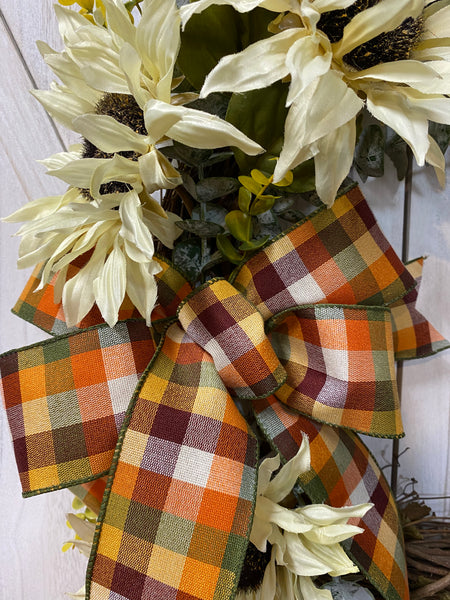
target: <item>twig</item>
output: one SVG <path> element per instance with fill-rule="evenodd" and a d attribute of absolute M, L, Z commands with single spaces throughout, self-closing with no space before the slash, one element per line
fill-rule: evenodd
<path fill-rule="evenodd" d="M 426 598 L 430 597 L 439 592 L 446 589 L 450 584 L 450 571 L 446 576 L 434 582 L 420 588 L 413 592 L 411 596 L 411 600 L 422 600 Z"/>
<path fill-rule="evenodd" d="M 438 575 L 446 575 L 448 572 L 448 570 L 430 565 L 421 562 L 411 558 L 412 557 L 407 557 L 407 562 L 409 566 L 414 567 L 422 573 L 428 573 Z"/>

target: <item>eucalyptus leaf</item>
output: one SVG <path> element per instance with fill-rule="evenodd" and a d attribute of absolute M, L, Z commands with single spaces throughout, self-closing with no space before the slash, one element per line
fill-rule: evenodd
<path fill-rule="evenodd" d="M 197 238 L 196 238 L 176 243 L 172 256 L 172 260 L 176 268 L 177 268 L 183 273 L 189 281 L 194 282 L 198 280 L 202 267 L 202 256 L 201 241 Z"/>
<path fill-rule="evenodd" d="M 242 241 L 249 241 L 252 236 L 252 221 L 251 216 L 242 212 L 238 210 L 235 210 L 228 213 L 225 220 L 228 228 L 230 232 L 237 240 Z"/>
<path fill-rule="evenodd" d="M 195 182 L 191 176 L 187 173 L 182 171 L 181 175 L 183 180 L 183 184 L 185 188 L 194 199 L 197 200 L 197 191 Z"/>
<path fill-rule="evenodd" d="M 288 210 L 292 208 L 295 203 L 295 198 L 292 196 L 286 196 L 288 197 L 283 197 L 279 199 L 278 200 L 274 205 L 273 210 L 276 215 L 281 214 Z"/>
<path fill-rule="evenodd" d="M 301 211 L 293 209 L 288 209 L 279 215 L 282 219 L 289 222 L 290 223 L 295 223 L 305 218 L 305 215 Z"/>
<path fill-rule="evenodd" d="M 175 141 L 173 145 L 162 148 L 160 150 L 166 157 L 176 159 L 189 166 L 198 167 L 205 164 L 206 161 L 213 155 L 211 150 L 198 149 L 190 147 Z"/>
<path fill-rule="evenodd" d="M 240 185 L 237 179 L 229 177 L 210 177 L 199 181 L 196 186 L 197 199 L 202 202 L 209 202 L 216 199 L 230 194 L 238 190 Z"/>
<path fill-rule="evenodd" d="M 219 250 L 228 260 L 234 264 L 239 264 L 243 258 L 243 254 L 239 253 L 233 245 L 231 241 L 227 235 L 221 234 L 216 237 L 216 243 Z"/>
<path fill-rule="evenodd" d="M 218 234 L 224 231 L 223 227 L 213 222 L 201 220 L 193 219 L 186 219 L 188 220 L 176 221 L 175 223 L 179 228 L 183 230 L 194 234 L 198 236 L 203 238 L 214 237 Z"/>
<path fill-rule="evenodd" d="M 204 167 L 209 166 L 211 166 L 218 163 L 223 162 L 233 157 L 233 152 L 231 151 L 225 151 L 221 152 L 216 152 L 211 155 L 203 164 Z"/>
<path fill-rule="evenodd" d="M 282 232 L 282 228 L 278 219 L 271 210 L 264 213 L 254 217 L 254 236 L 257 240 L 268 236 L 270 239 Z"/>
<path fill-rule="evenodd" d="M 214 5 L 200 13 L 192 16 L 181 35 L 181 45 L 178 57 L 178 65 L 186 77 L 196 90 L 200 90 L 206 76 L 216 65 L 223 56 L 239 52 L 242 48 L 240 33 L 240 20 L 237 12 L 230 6 L 220 6 Z"/>
<path fill-rule="evenodd" d="M 213 204 L 204 204 L 203 207 L 204 212 L 203 219 L 216 224 L 224 228 L 226 228 L 225 218 L 228 212 L 225 208 L 219 205 Z M 192 212 L 192 218 L 197 220 L 201 220 L 201 209 L 199 205 L 196 205 Z"/>
<path fill-rule="evenodd" d="M 397 177 L 399 181 L 403 180 L 405 178 L 408 166 L 407 146 L 405 141 L 396 133 L 390 130 L 388 134 L 385 149 L 386 153 L 393 163 L 397 173 Z"/>
<path fill-rule="evenodd" d="M 369 124 L 363 131 L 356 149 L 355 164 L 357 171 L 364 182 L 368 176 L 377 177 L 381 177 L 384 173 L 384 162 L 385 142 L 384 131 L 378 124 Z"/>
<path fill-rule="evenodd" d="M 191 108 L 203 111 L 207 113 L 216 115 L 223 119 L 225 119 L 229 101 L 231 97 L 231 93 L 211 93 L 205 98 L 198 99 L 192 102 L 187 105 Z"/>
<path fill-rule="evenodd" d="M 450 127 L 449 125 L 431 122 L 429 124 L 429 133 L 435 140 L 440 148 L 441 151 L 444 155 L 450 143 Z"/>

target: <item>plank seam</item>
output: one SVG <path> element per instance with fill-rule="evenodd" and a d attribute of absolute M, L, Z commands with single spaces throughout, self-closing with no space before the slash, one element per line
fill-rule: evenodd
<path fill-rule="evenodd" d="M 18 43 L 1 8 L 0 9 L 0 19 L 5 28 L 7 34 L 28 77 L 30 81 L 33 88 L 37 89 L 38 87 L 37 83 L 29 67 Z M 55 134 L 60 144 L 62 149 L 66 151 L 67 148 L 55 123 L 51 116 L 46 112 L 46 115 Z"/>

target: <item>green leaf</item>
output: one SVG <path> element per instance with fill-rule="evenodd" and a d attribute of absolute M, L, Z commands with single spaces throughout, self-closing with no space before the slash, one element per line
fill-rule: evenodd
<path fill-rule="evenodd" d="M 198 200 L 202 202 L 209 202 L 218 198 L 231 194 L 239 189 L 239 183 L 235 178 L 227 177 L 211 177 L 209 178 L 203 179 L 198 182 L 196 188 Z"/>
<path fill-rule="evenodd" d="M 239 190 L 239 209 L 244 213 L 248 213 L 250 208 L 250 206 L 252 199 L 252 194 L 249 190 L 242 186 Z"/>
<path fill-rule="evenodd" d="M 196 282 L 201 272 L 202 266 L 202 256 L 201 241 L 196 238 L 177 243 L 172 254 L 172 259 L 175 266 L 184 273 L 187 279 L 192 282 Z"/>
<path fill-rule="evenodd" d="M 183 184 L 185 188 L 194 199 L 197 200 L 197 194 L 196 185 L 193 179 L 189 174 L 184 171 L 181 174 L 183 180 Z"/>
<path fill-rule="evenodd" d="M 181 162 L 190 166 L 197 167 L 204 164 L 212 155 L 212 151 L 202 149 L 192 148 L 175 141 L 173 145 L 159 149 L 163 154 L 169 158 L 173 158 L 181 161 Z"/>
<path fill-rule="evenodd" d="M 295 198 L 292 196 L 286 196 L 288 197 L 283 197 L 278 200 L 274 205 L 273 210 L 275 214 L 279 215 L 290 209 L 291 209 L 295 202 Z"/>
<path fill-rule="evenodd" d="M 181 45 L 178 57 L 178 64 L 184 74 L 195 89 L 200 90 L 206 76 L 215 66 L 223 56 L 236 53 L 242 49 L 240 33 L 240 20 L 237 12 L 230 6 L 212 6 L 201 13 L 192 16 L 181 35 Z"/>
<path fill-rule="evenodd" d="M 435 140 L 439 146 L 444 155 L 450 143 L 450 127 L 449 125 L 431 122 L 429 124 L 429 133 Z"/>
<path fill-rule="evenodd" d="M 229 159 L 233 157 L 233 152 L 231 151 L 224 151 L 222 152 L 216 152 L 211 155 L 203 164 L 204 167 L 213 165 L 222 162 Z"/>
<path fill-rule="evenodd" d="M 257 169 L 253 169 L 250 174 L 252 179 L 258 183 L 263 186 L 268 186 L 270 183 L 270 175 L 268 178 L 268 176 Z"/>
<path fill-rule="evenodd" d="M 249 173 L 254 167 L 267 174 L 272 174 L 275 168 L 276 163 L 273 159 L 279 157 L 283 143 L 285 121 L 288 110 L 285 105 L 288 91 L 288 85 L 278 82 L 269 87 L 244 93 L 232 95 L 227 112 L 227 120 L 266 149 L 265 153 L 252 157 L 248 156 L 237 148 L 233 148 L 236 160 L 242 173 Z M 293 181 L 290 186 L 283 188 L 286 193 L 301 193 L 315 189 L 315 183 L 314 160 L 310 159 L 293 170 Z"/>
<path fill-rule="evenodd" d="M 188 106 L 194 109 L 200 110 L 207 113 L 216 115 L 223 119 L 225 119 L 229 101 L 231 97 L 231 93 L 220 93 L 218 92 L 209 94 L 206 98 L 200 98 L 189 103 Z"/>
<path fill-rule="evenodd" d="M 188 219 L 181 221 L 176 221 L 176 225 L 182 230 L 187 231 L 196 235 L 203 238 L 214 237 L 218 234 L 223 232 L 223 227 L 213 222 L 193 219 Z"/>
<path fill-rule="evenodd" d="M 289 209 L 279 215 L 281 218 L 291 223 L 295 223 L 305 218 L 305 214 L 300 211 L 293 209 Z"/>
<path fill-rule="evenodd" d="M 75 510 L 79 510 L 85 507 L 84 503 L 78 497 L 74 497 L 73 501 L 72 502 L 72 508 Z"/>
<path fill-rule="evenodd" d="M 258 183 L 251 177 L 247 176 L 239 176 L 239 181 L 242 185 L 246 189 L 250 192 L 255 195 L 259 194 L 262 188 L 262 186 Z"/>
<path fill-rule="evenodd" d="M 216 224 L 224 228 L 226 227 L 225 218 L 228 212 L 225 208 L 219 205 L 213 204 L 204 204 L 203 206 L 204 214 L 203 219 Z M 192 212 L 192 218 L 197 220 L 201 220 L 201 209 L 200 205 L 196 205 Z"/>
<path fill-rule="evenodd" d="M 403 180 L 405 178 L 408 166 L 407 146 L 405 141 L 396 133 L 391 130 L 388 130 L 388 135 L 385 150 L 386 153 L 393 163 L 397 173 L 397 177 L 399 181 Z"/>
<path fill-rule="evenodd" d="M 242 47 L 244 48 L 253 43 L 270 36 L 271 34 L 268 30 L 268 25 L 274 20 L 274 13 L 265 9 L 258 7 L 248 13 L 240 13 L 239 15 L 241 23 L 241 33 Z"/>
<path fill-rule="evenodd" d="M 378 125 L 372 124 L 365 128 L 362 133 L 356 150 L 355 163 L 356 169 L 364 182 L 368 176 L 379 177 L 384 174 L 384 155 L 385 147 L 384 130 Z"/>
<path fill-rule="evenodd" d="M 252 220 L 250 215 L 244 213 L 239 210 L 233 210 L 227 214 L 225 221 L 228 228 L 230 232 L 237 240 L 242 241 L 249 241 L 252 236 Z"/>
<path fill-rule="evenodd" d="M 239 249 L 243 251 L 252 251 L 261 248 L 270 238 L 269 234 L 257 240 L 253 240 L 246 242 L 244 242 L 239 245 Z"/>
<path fill-rule="evenodd" d="M 267 166 L 267 161 L 275 156 L 279 156 L 282 145 L 285 120 L 288 112 L 285 105 L 288 91 L 288 85 L 278 82 L 266 88 L 238 94 L 233 94 L 230 100 L 227 113 L 227 120 L 248 136 L 266 149 L 267 153 L 254 157 L 250 157 L 238 149 L 234 149 L 236 160 L 242 172 L 249 172 L 254 168 L 271 173 L 274 169 L 274 164 Z"/>
<path fill-rule="evenodd" d="M 235 264 L 239 264 L 243 259 L 244 255 L 238 252 L 231 242 L 227 235 L 223 234 L 219 234 L 216 239 L 216 243 L 219 250 L 231 263 Z"/>
<path fill-rule="evenodd" d="M 276 198 L 273 196 L 262 196 L 256 200 L 252 205 L 250 209 L 250 214 L 254 216 L 264 213 L 272 208 L 274 204 Z"/>
<path fill-rule="evenodd" d="M 282 229 L 278 219 L 271 210 L 256 216 L 254 228 L 255 234 L 255 238 L 259 239 L 268 236 L 270 239 L 281 233 Z"/>

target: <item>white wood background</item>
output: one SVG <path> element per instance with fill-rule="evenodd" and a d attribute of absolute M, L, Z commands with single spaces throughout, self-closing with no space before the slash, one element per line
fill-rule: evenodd
<path fill-rule="evenodd" d="M 31 87 L 47 88 L 52 78 L 35 47 L 35 39 L 46 40 L 52 47 L 61 48 L 50 0 L 0 0 L 0 71 L 2 80 L 0 118 L 1 155 L 0 216 L 5 216 L 29 200 L 63 190 L 57 181 L 47 175 L 36 161 L 62 149 L 74 140 L 67 132 L 55 125 L 29 93 Z M 86 560 L 75 552 L 62 554 L 61 545 L 71 535 L 65 525 L 64 513 L 70 510 L 72 495 L 64 491 L 23 500 L 3 408 L 0 417 L 0 600 L 62 600 L 65 592 L 73 592 L 82 585 Z M 450 422 L 449 383 L 450 351 L 434 358 L 406 363 L 403 398 L 403 416 L 407 436 L 400 449 L 410 448 L 401 458 L 401 475 L 418 479 L 417 489 L 426 497 L 450 495 L 450 459 L 449 430 Z M 430 170 L 423 170 L 414 174 L 410 258 L 428 254 L 420 298 L 420 308 L 443 334 L 450 338 L 450 185 L 443 193 Z M 16 271 L 18 238 L 10 238 L 17 227 L 0 224 L 0 352 L 43 339 L 44 334 L 11 314 L 10 310 L 30 273 Z M 385 233 L 397 251 L 401 254 L 403 184 L 398 184 L 392 171 L 384 180 L 370 180 L 362 188 Z M 391 441 L 375 440 L 370 443 L 383 465 L 390 461 Z M 442 500 L 429 500 L 438 513 L 449 514 L 450 502 Z"/>

